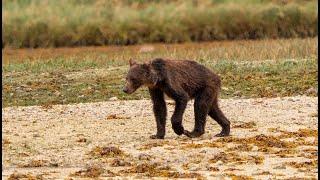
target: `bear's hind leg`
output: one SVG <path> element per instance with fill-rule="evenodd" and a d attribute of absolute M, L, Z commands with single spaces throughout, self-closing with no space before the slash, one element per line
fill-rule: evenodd
<path fill-rule="evenodd" d="M 195 123 L 194 130 L 191 132 L 185 130 L 184 134 L 189 137 L 193 138 L 195 137 L 199 137 L 204 134 L 205 130 L 206 120 L 207 115 L 212 104 L 212 94 L 213 96 L 212 90 L 208 89 L 209 90 L 204 90 L 202 93 L 195 97 L 194 108 L 195 119 Z"/>
<path fill-rule="evenodd" d="M 215 120 L 222 128 L 222 131 L 214 136 L 219 137 L 228 136 L 230 133 L 230 121 L 228 120 L 220 109 L 218 105 L 217 97 L 214 101 L 210 111 L 209 112 L 209 116 Z"/>

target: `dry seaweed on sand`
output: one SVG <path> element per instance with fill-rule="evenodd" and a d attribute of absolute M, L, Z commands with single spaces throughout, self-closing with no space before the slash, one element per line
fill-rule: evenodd
<path fill-rule="evenodd" d="M 41 175 L 36 175 L 36 176 L 30 173 L 25 174 L 23 173 L 19 173 L 15 171 L 14 173 L 13 171 L 12 175 L 11 173 L 7 180 L 17 180 L 21 179 L 34 180 L 44 180 L 43 176 Z"/>
<path fill-rule="evenodd" d="M 247 156 L 239 155 L 238 153 L 234 152 L 227 153 L 223 152 L 221 152 L 213 157 L 213 158 L 209 160 L 209 163 L 215 163 L 219 161 L 224 162 L 222 163 L 227 163 L 242 164 L 249 163 L 262 164 L 264 160 L 264 157 L 262 156 L 252 156 L 254 155 Z"/>
<path fill-rule="evenodd" d="M 90 166 L 82 170 L 77 171 L 74 173 L 70 174 L 70 176 L 83 177 L 94 178 L 98 177 L 105 172 L 105 169 L 100 166 L 94 165 L 95 166 Z"/>
<path fill-rule="evenodd" d="M 97 157 L 115 157 L 124 156 L 126 155 L 122 150 L 117 147 L 112 146 L 104 147 L 102 147 L 98 146 L 94 148 L 88 153 L 91 155 Z"/>
<path fill-rule="evenodd" d="M 143 173 L 145 176 L 150 177 L 159 177 L 178 178 L 190 178 L 203 179 L 203 178 L 200 174 L 196 173 L 184 173 L 178 172 L 170 168 L 171 167 L 163 168 L 159 167 L 159 165 L 155 163 L 151 164 L 147 163 L 141 163 L 143 164 L 138 164 L 128 169 L 119 171 L 121 173 L 126 174 L 130 174 Z"/>
<path fill-rule="evenodd" d="M 318 130 L 316 129 L 299 129 L 298 131 L 294 132 L 284 131 L 280 131 L 281 133 L 282 134 L 278 137 L 281 138 L 289 138 L 298 137 L 296 138 L 303 137 L 318 137 Z"/>
<path fill-rule="evenodd" d="M 241 124 L 236 124 L 231 127 L 233 128 L 242 128 L 249 129 L 253 128 L 257 126 L 255 122 L 251 121 L 250 122 L 246 122 Z"/>

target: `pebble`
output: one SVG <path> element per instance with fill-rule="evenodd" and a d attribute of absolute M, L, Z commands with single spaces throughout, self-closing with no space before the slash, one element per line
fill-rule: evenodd
<path fill-rule="evenodd" d="M 292 98 L 289 98 L 288 101 L 294 102 L 296 101 Z"/>
<path fill-rule="evenodd" d="M 109 98 L 109 101 L 117 101 L 119 99 L 116 97 L 113 97 Z"/>
<path fill-rule="evenodd" d="M 151 155 L 145 154 L 140 154 L 138 157 L 139 160 L 150 160 L 151 159 Z"/>
<path fill-rule="evenodd" d="M 235 96 L 241 96 L 241 91 L 236 91 L 232 94 Z"/>
<path fill-rule="evenodd" d="M 286 169 L 286 166 L 284 165 L 281 165 L 274 167 L 274 169 Z"/>
<path fill-rule="evenodd" d="M 38 134 L 33 134 L 33 137 L 40 137 L 40 135 Z"/>
<path fill-rule="evenodd" d="M 316 89 L 312 87 L 313 88 L 310 88 L 304 92 L 308 95 L 313 94 L 318 94 L 317 89 Z"/>

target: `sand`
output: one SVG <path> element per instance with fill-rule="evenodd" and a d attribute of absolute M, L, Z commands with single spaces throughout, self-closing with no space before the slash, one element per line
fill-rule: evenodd
<path fill-rule="evenodd" d="M 2 177 L 6 178 L 10 176 L 33 177 L 48 179 L 75 179 L 88 176 L 97 176 L 101 179 L 123 179 L 123 177 L 139 179 L 157 177 L 164 179 L 178 177 L 194 177 L 200 179 L 212 179 L 216 178 L 227 179 L 238 177 L 263 179 L 310 178 L 317 178 L 318 139 L 315 134 L 318 126 L 317 97 L 299 96 L 295 97 L 247 99 L 223 99 L 219 101 L 222 110 L 232 123 L 231 138 L 223 138 L 213 137 L 222 130 L 217 123 L 207 116 L 206 134 L 199 138 L 190 139 L 185 136 L 177 136 L 171 128 L 170 118 L 175 104 L 171 101 L 167 101 L 168 112 L 166 136 L 164 140 L 153 140 L 148 137 L 156 132 L 156 126 L 152 111 L 152 105 L 150 100 L 118 101 L 64 105 L 57 105 L 50 107 L 35 106 L 23 107 L 10 107 L 2 109 L 2 166 Z M 183 121 L 185 129 L 192 130 L 194 123 L 193 102 L 189 102 Z M 260 137 L 265 138 L 277 137 L 278 141 L 273 144 L 261 145 Z M 93 167 L 101 168 L 99 175 L 78 172 Z M 121 150 L 121 154 L 109 154 L 103 151 L 111 147 Z M 257 142 L 246 142 L 245 140 L 254 137 L 258 137 Z M 288 147 L 279 147 L 280 142 L 288 142 Z M 145 165 L 150 165 L 153 167 L 142 168 L 138 168 Z M 297 132 L 288 136 L 289 132 Z M 262 150 L 267 147 L 271 148 L 268 150 Z M 294 147 L 289 147 L 291 142 Z"/>

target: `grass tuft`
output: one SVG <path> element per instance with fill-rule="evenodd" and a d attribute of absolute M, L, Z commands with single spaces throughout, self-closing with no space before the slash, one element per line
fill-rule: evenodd
<path fill-rule="evenodd" d="M 66 48 L 29 50 L 25 49 L 19 50 L 5 49 L 2 56 L 4 63 L 2 68 L 3 106 L 18 106 L 41 105 L 47 107 L 56 104 L 64 104 L 105 101 L 114 98 L 121 100 L 142 99 L 149 98 L 148 88 L 141 88 L 132 95 L 127 95 L 121 91 L 125 83 L 125 77 L 129 68 L 127 60 L 131 57 L 141 62 L 158 57 L 167 57 L 173 59 L 189 59 L 194 60 L 206 66 L 219 75 L 222 81 L 222 90 L 220 94 L 222 98 L 238 97 L 247 98 L 293 96 L 300 95 L 317 96 L 318 75 L 317 48 L 317 39 L 307 39 L 277 40 L 220 42 L 177 45 L 149 45 L 155 48 L 152 52 L 142 53 L 137 52 L 144 46 L 90 48 Z"/>

